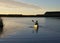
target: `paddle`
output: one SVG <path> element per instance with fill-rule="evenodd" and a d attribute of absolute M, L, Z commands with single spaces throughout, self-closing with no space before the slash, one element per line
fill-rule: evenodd
<path fill-rule="evenodd" d="M 34 20 L 31 21 L 34 22 Z"/>

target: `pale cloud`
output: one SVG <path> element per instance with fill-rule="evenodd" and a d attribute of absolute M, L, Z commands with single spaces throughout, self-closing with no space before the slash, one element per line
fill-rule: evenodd
<path fill-rule="evenodd" d="M 33 5 L 28 4 L 19 2 L 14 1 L 10 0 L 0 0 L 0 5 L 6 7 L 27 7 L 31 8 L 40 9 L 40 7 Z"/>
<path fill-rule="evenodd" d="M 3 14 L 27 14 L 25 15 L 31 14 L 35 14 L 44 13 L 44 8 L 42 11 L 41 8 L 38 6 L 33 5 L 20 2 L 18 2 L 11 0 L 0 0 L 0 13 Z"/>

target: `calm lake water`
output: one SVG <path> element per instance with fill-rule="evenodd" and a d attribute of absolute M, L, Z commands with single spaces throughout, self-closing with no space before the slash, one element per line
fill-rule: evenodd
<path fill-rule="evenodd" d="M 32 17 L 33 18 L 23 17 L 24 18 L 20 17 L 21 18 L 17 17 L 11 17 L 13 18 L 9 17 L 2 17 L 4 26 L 2 32 L 0 32 L 0 43 L 60 43 L 60 20 L 57 16 L 56 18 L 54 17 L 55 18 L 50 17 L 46 17 L 45 19 L 45 17 L 41 17 L 37 18 L 36 16 L 36 18 Z M 34 23 L 31 21 L 34 20 L 34 21 L 38 20 L 39 26 L 38 30 L 34 29 L 33 25 L 34 27 Z"/>

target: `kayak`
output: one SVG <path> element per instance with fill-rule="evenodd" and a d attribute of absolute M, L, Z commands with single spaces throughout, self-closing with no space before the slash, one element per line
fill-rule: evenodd
<path fill-rule="evenodd" d="M 34 28 L 35 30 L 38 29 L 38 25 L 34 25 Z"/>

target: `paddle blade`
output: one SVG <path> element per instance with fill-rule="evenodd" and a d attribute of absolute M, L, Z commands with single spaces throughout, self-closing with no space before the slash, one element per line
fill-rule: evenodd
<path fill-rule="evenodd" d="M 34 22 L 34 20 L 31 21 Z"/>

